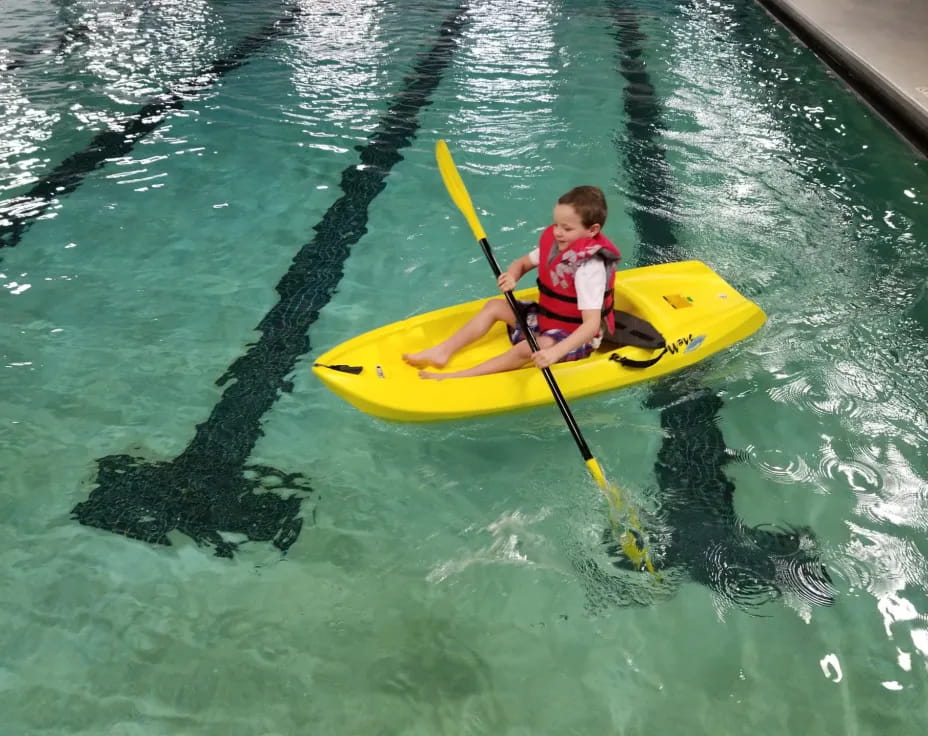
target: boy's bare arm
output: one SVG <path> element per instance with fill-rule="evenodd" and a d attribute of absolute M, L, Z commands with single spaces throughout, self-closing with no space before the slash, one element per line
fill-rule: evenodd
<path fill-rule="evenodd" d="M 545 368 L 557 362 L 571 351 L 591 341 L 599 331 L 601 327 L 602 315 L 600 310 L 582 310 L 582 323 L 577 329 L 561 342 L 533 353 L 532 360 L 538 368 Z"/>
<path fill-rule="evenodd" d="M 527 253 L 513 262 L 500 276 L 498 280 L 498 284 L 502 292 L 510 291 L 514 289 L 519 279 L 526 273 L 535 267 L 532 263 Z"/>

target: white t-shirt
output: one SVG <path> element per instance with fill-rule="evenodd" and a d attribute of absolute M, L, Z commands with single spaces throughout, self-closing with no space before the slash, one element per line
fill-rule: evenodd
<path fill-rule="evenodd" d="M 575 274 L 574 279 L 577 295 L 577 302 L 579 310 L 601 310 L 606 286 L 606 266 L 602 259 L 598 257 L 586 259 L 578 268 Z M 537 267 L 540 260 L 540 250 L 536 248 L 529 253 L 529 258 L 532 264 Z"/>

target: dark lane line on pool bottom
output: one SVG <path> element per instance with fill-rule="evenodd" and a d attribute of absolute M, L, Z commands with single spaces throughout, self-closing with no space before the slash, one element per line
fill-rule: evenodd
<path fill-rule="evenodd" d="M 218 556 L 231 557 L 239 545 L 222 535 L 245 535 L 249 541 L 269 541 L 284 552 L 295 542 L 302 528 L 301 503 L 313 490 L 301 473 L 285 473 L 267 466 L 247 465 L 247 460 L 261 434 L 261 420 L 281 393 L 293 389 L 285 377 L 294 370 L 298 358 L 310 350 L 308 329 L 335 292 L 351 247 L 366 233 L 369 206 L 386 185 L 386 177 L 402 157 L 399 150 L 410 145 L 419 127 L 418 115 L 438 85 L 460 41 L 469 7 L 463 2 L 441 23 L 438 39 L 428 51 L 420 55 L 365 145 L 358 147 L 361 162 L 342 171 L 340 186 L 343 193 L 313 228 L 317 234 L 297 252 L 288 271 L 275 287 L 281 298 L 257 326 L 261 336 L 244 355 L 236 360 L 216 383 L 227 386 L 207 421 L 197 426 L 194 438 L 183 452 L 171 461 L 151 461 L 123 454 L 99 458 L 96 485 L 86 501 L 77 504 L 71 512 L 78 522 L 151 543 L 170 545 L 168 533 L 176 529 L 200 544 L 212 544 Z M 291 492 L 286 498 L 273 492 L 277 489 Z"/>
<path fill-rule="evenodd" d="M 808 602 L 827 605 L 834 601 L 830 577 L 815 552 L 812 532 L 807 528 L 748 527 L 739 519 L 734 509 L 734 483 L 725 475 L 724 466 L 733 459 L 718 425 L 723 402 L 711 389 L 700 385 L 699 369 L 691 369 L 681 377 L 662 380 L 652 386 L 644 405 L 659 411 L 663 438 L 655 466 L 660 509 L 654 561 L 659 570 L 679 569 L 729 602 L 742 606 L 755 606 L 788 590 Z M 665 127 L 661 105 L 647 71 L 645 42 L 647 38 L 638 25 L 638 11 L 611 3 L 620 55 L 620 71 L 625 80 L 624 105 L 627 121 L 626 138 L 617 140 L 630 181 L 631 215 L 640 243 L 638 266 L 684 260 L 670 220 L 663 212 L 672 210 L 673 196 L 670 172 L 659 136 Z M 640 592 L 623 579 L 608 575 L 589 560 L 577 562 L 593 585 L 591 605 L 640 603 Z M 613 544 L 608 529 L 605 535 L 615 567 L 627 567 L 628 561 Z"/>
<path fill-rule="evenodd" d="M 92 31 L 86 24 L 78 24 L 71 27 L 65 28 L 57 39 L 47 44 L 35 43 L 21 51 L 11 53 L 6 57 L 10 60 L 0 66 L 0 71 L 14 71 L 25 66 L 34 59 L 43 59 L 69 52 L 73 47 L 85 41 Z"/>
<path fill-rule="evenodd" d="M 90 40 L 100 30 L 85 23 L 79 22 L 65 27 L 53 41 L 49 42 L 39 41 L 31 43 L 20 51 L 11 51 L 8 57 L 9 61 L 0 67 L 0 71 L 13 71 L 24 67 L 29 64 L 32 60 L 57 56 L 64 53 L 68 53 L 75 47 Z M 121 20 L 126 20 L 134 13 L 146 13 L 154 0 L 140 0 L 136 2 L 127 2 L 121 16 Z M 64 8 L 59 7 L 59 16 Z"/>
<path fill-rule="evenodd" d="M 27 192 L 0 205 L 0 248 L 17 246 L 34 221 L 38 219 L 63 196 L 76 190 L 89 174 L 105 165 L 107 161 L 123 157 L 132 151 L 137 142 L 158 128 L 167 118 L 170 111 L 183 109 L 185 105 L 228 73 L 242 66 L 255 54 L 286 31 L 297 20 L 301 11 L 299 5 L 292 3 L 281 17 L 240 41 L 227 56 L 218 59 L 200 73 L 147 103 L 135 113 L 125 118 L 120 130 L 108 129 L 97 134 L 86 148 L 67 157 Z"/>

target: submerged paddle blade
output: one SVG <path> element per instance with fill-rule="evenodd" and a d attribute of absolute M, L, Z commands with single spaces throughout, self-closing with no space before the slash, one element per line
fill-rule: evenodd
<path fill-rule="evenodd" d="M 634 510 L 630 506 L 625 515 L 629 527 L 620 533 L 619 528 L 623 510 L 626 504 L 618 488 L 607 481 L 601 468 L 595 458 L 591 457 L 586 463 L 588 470 L 606 496 L 611 508 L 610 519 L 613 529 L 622 550 L 628 558 L 637 569 L 645 569 L 652 574 L 657 574 L 644 543 L 644 534 L 637 520 Z"/>
<path fill-rule="evenodd" d="M 478 241 L 486 239 L 486 234 L 480 222 L 468 192 L 455 165 L 447 145 L 443 139 L 436 142 L 435 152 L 438 165 L 442 178 L 449 193 L 456 205 L 465 217 L 475 237 Z"/>

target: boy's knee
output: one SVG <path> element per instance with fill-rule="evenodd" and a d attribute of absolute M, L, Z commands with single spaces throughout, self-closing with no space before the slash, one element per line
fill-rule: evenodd
<path fill-rule="evenodd" d="M 481 310 L 499 319 L 510 310 L 506 301 L 501 299 L 496 298 L 486 301 Z"/>
<path fill-rule="evenodd" d="M 558 342 L 554 338 L 547 335 L 543 335 L 537 338 L 537 342 L 540 349 L 543 349 L 554 345 Z"/>
<path fill-rule="evenodd" d="M 526 361 L 530 359 L 532 352 L 531 347 L 526 340 L 522 340 L 511 348 L 512 352 L 519 357 L 524 358 Z"/>

